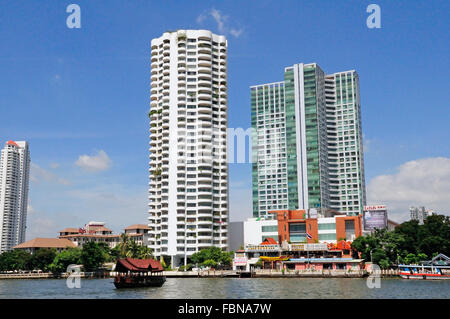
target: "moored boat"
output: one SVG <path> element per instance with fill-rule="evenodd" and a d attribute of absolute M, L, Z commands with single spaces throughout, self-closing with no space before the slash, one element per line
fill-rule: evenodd
<path fill-rule="evenodd" d="M 418 265 L 399 265 L 399 274 L 402 278 L 407 279 L 423 279 L 427 280 L 446 279 L 450 279 L 450 258 L 443 254 L 439 254 L 430 261 L 425 261 Z"/>
<path fill-rule="evenodd" d="M 116 264 L 115 271 L 117 274 L 114 278 L 114 284 L 116 288 L 124 288 L 147 287 L 161 287 L 167 279 L 162 273 L 164 269 L 159 261 L 152 259 L 142 259 L 126 258 L 124 259 L 119 259 Z"/>
<path fill-rule="evenodd" d="M 424 279 L 428 280 L 445 279 L 450 279 L 450 266 L 444 266 L 422 265 L 399 265 L 399 274 L 402 278 L 407 279 Z"/>

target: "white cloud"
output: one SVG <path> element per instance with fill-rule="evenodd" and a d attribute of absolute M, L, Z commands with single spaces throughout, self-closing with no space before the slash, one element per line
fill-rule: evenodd
<path fill-rule="evenodd" d="M 76 165 L 85 170 L 91 172 L 97 172 L 107 170 L 109 169 L 111 165 L 111 161 L 105 151 L 101 150 L 95 155 L 90 156 L 88 155 L 81 155 L 75 163 Z"/>
<path fill-rule="evenodd" d="M 374 141 L 374 139 L 366 138 L 366 137 L 363 133 L 363 147 L 364 153 L 368 153 L 370 148 L 370 146 Z"/>
<path fill-rule="evenodd" d="M 241 28 L 238 29 L 233 27 L 230 27 L 228 21 L 228 16 L 222 14 L 220 11 L 213 8 L 214 9 L 212 9 L 206 13 L 200 14 L 197 18 L 197 24 L 201 24 L 206 20 L 207 16 L 211 16 L 215 21 L 217 24 L 218 29 L 220 33 L 226 34 L 230 33 L 232 35 L 237 38 L 243 33 L 243 29 Z"/>
<path fill-rule="evenodd" d="M 33 163 L 31 163 L 31 168 L 30 177 L 31 181 L 37 183 L 43 181 L 52 182 L 64 185 L 70 185 L 70 182 L 67 180 L 59 177 L 53 173 L 46 170 Z"/>
<path fill-rule="evenodd" d="M 404 221 L 409 219 L 409 206 L 424 206 L 437 212 L 443 214 L 448 214 L 450 210 L 450 158 L 442 157 L 435 158 L 427 158 L 407 162 L 398 167 L 397 172 L 391 175 L 381 175 L 376 177 L 371 180 L 367 187 L 368 195 L 368 204 L 383 204 L 387 205 L 390 218 L 396 221 Z"/>
<path fill-rule="evenodd" d="M 219 10 L 213 9 L 212 9 L 210 13 L 216 22 L 218 26 L 218 30 L 221 32 L 225 32 L 224 24 L 228 17 L 226 16 L 222 16 L 222 15 Z"/>
<path fill-rule="evenodd" d="M 197 18 L 196 20 L 198 24 L 200 24 L 206 19 L 206 15 L 202 14 L 200 14 Z"/>
<path fill-rule="evenodd" d="M 31 204 L 29 203 L 28 202 L 27 209 L 27 214 L 31 214 L 35 212 L 35 211 Z"/>
<path fill-rule="evenodd" d="M 235 30 L 236 29 L 232 29 L 231 28 L 230 33 L 237 38 L 243 33 L 243 29 Z"/>
<path fill-rule="evenodd" d="M 58 163 L 50 163 L 50 168 L 55 169 L 61 166 L 60 165 L 59 163 Z"/>
<path fill-rule="evenodd" d="M 39 213 L 36 213 L 29 216 L 27 223 L 28 225 L 26 233 L 26 241 L 39 237 L 54 238 L 57 236 L 58 227 L 55 221 L 47 216 Z"/>

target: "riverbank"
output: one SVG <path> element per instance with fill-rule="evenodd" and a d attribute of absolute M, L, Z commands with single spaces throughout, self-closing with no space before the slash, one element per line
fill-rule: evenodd
<path fill-rule="evenodd" d="M 3 279 L 52 279 L 67 278 L 71 275 L 68 273 L 54 274 L 49 272 L 47 273 L 4 273 L 0 274 L 0 280 Z M 82 272 L 75 275 L 81 278 L 109 278 L 111 273 L 107 272 Z"/>
<path fill-rule="evenodd" d="M 362 278 L 372 274 L 365 270 L 355 270 L 351 271 L 345 270 L 298 270 L 282 271 L 266 269 L 267 270 L 257 270 L 252 272 L 248 272 L 228 270 L 187 271 L 164 271 L 162 274 L 168 278 Z M 48 279 L 67 278 L 71 273 L 54 274 L 50 273 L 11 273 L 7 274 L 0 274 L 0 279 Z M 110 278 L 115 276 L 116 272 L 82 272 L 77 275 L 83 278 Z M 398 270 L 390 269 L 377 272 L 378 275 L 383 278 L 392 277 L 400 277 Z"/>

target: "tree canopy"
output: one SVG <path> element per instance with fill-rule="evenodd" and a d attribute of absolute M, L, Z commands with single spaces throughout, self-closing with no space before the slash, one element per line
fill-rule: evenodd
<path fill-rule="evenodd" d="M 419 225 L 418 221 L 414 220 L 408 221 L 401 224 L 392 231 L 384 229 L 380 230 L 376 229 L 372 234 L 356 238 L 352 244 L 352 248 L 359 252 L 361 257 L 366 260 L 371 260 L 382 268 L 388 268 L 390 265 L 400 263 L 416 263 L 430 259 L 438 253 L 442 253 L 446 255 L 450 255 L 450 217 L 442 215 L 433 215 L 426 218 L 423 225 Z"/>
<path fill-rule="evenodd" d="M 226 252 L 222 251 L 219 247 L 208 247 L 210 248 L 200 250 L 200 251 L 192 255 L 191 258 L 192 263 L 208 267 L 215 267 L 217 266 L 222 267 L 226 267 L 231 265 L 233 252 Z"/>

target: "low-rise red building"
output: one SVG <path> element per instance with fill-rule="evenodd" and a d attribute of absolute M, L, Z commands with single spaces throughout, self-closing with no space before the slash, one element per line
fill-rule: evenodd
<path fill-rule="evenodd" d="M 305 210 L 278 210 L 269 212 L 275 214 L 278 222 L 278 235 L 280 244 L 285 241 L 289 243 L 304 242 L 312 243 L 325 242 L 338 242 L 343 240 L 347 240 L 351 241 L 362 235 L 362 221 L 361 216 L 349 216 L 332 210 L 328 210 L 313 217 Z"/>

